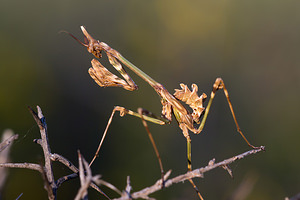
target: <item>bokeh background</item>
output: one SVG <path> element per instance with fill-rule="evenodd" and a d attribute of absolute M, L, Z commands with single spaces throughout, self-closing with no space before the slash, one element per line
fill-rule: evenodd
<path fill-rule="evenodd" d="M 234 199 L 244 185 L 250 190 L 244 199 L 284 199 L 300 192 L 300 131 L 299 124 L 300 72 L 299 63 L 300 39 L 300 2 L 295 0 L 210 1 L 178 0 L 155 1 L 120 0 L 74 1 L 1 0 L 0 8 L 0 132 L 9 127 L 21 136 L 13 146 L 11 156 L 12 162 L 32 162 L 37 163 L 43 160 L 41 148 L 31 141 L 35 138 L 39 138 L 39 130 L 26 107 L 40 105 L 46 118 L 49 130 L 49 138 L 52 151 L 61 154 L 77 165 L 77 149 L 81 151 L 87 160 L 91 159 L 96 149 L 114 105 L 120 105 L 133 110 L 142 107 L 158 114 L 162 111 L 159 98 L 150 86 L 134 74 L 128 71 L 139 87 L 139 91 L 131 92 L 116 88 L 99 88 L 87 73 L 92 57 L 87 51 L 68 35 L 59 31 L 66 30 L 81 39 L 80 25 L 84 25 L 95 38 L 105 42 L 122 53 L 127 58 L 156 80 L 164 85 L 171 93 L 182 83 L 189 85 L 196 83 L 199 87 L 199 93 L 205 92 L 209 94 L 216 77 L 222 77 L 226 84 L 241 127 L 248 139 L 255 145 L 266 145 L 267 152 L 243 159 L 231 165 L 234 175 L 234 180 L 221 168 L 205 174 L 205 179 L 194 180 L 206 199 Z M 94 174 L 101 174 L 103 179 L 124 190 L 126 184 L 126 177 L 130 176 L 134 192 L 154 183 L 160 176 L 160 170 L 150 142 L 140 120 L 130 116 L 122 117 L 116 116 L 100 154 L 92 168 Z M 202 135 L 192 135 L 193 167 L 197 168 L 206 165 L 210 159 L 215 158 L 219 161 L 250 149 L 237 133 L 224 95 L 220 91 L 214 102 Z M 176 123 L 167 126 L 149 125 L 160 151 L 165 170 L 172 169 L 172 176 L 186 172 L 186 141 Z M 10 169 L 2 199 L 13 199 L 23 193 L 22 199 L 46 199 L 47 195 L 43 187 L 42 178 L 38 172 L 22 169 Z M 158 199 L 195 199 L 196 195 L 189 182 L 178 184 L 151 195 Z M 62 185 L 58 192 L 58 199 L 73 199 L 79 186 L 78 180 L 72 180 Z M 56 162 L 54 166 L 56 179 L 70 173 L 69 169 Z M 90 199 L 104 198 L 90 189 Z M 104 191 L 112 198 L 119 196 L 103 187 Z"/>

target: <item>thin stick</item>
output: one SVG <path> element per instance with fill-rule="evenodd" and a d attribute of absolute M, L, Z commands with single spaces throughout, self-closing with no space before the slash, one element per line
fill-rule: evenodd
<path fill-rule="evenodd" d="M 62 177 L 57 180 L 56 183 L 58 188 L 66 181 L 76 178 L 78 178 L 78 173 L 72 173 L 74 174 L 70 174 Z M 108 199 L 110 199 L 96 184 L 92 182 L 91 184 L 90 182 L 90 187 L 94 189 L 98 192 L 104 196 Z M 102 184 L 111 189 L 115 191 L 119 194 L 120 194 L 120 193 L 119 189 L 117 192 L 115 189 L 112 188 L 116 188 L 114 186 L 110 184 L 108 187 L 106 184 L 103 184 L 107 182 L 100 180 L 100 184 Z M 114 187 L 111 187 L 112 186 Z"/>
<path fill-rule="evenodd" d="M 69 179 L 65 177 L 60 178 L 56 183 L 54 179 L 51 162 L 54 161 L 58 161 L 60 162 L 76 173 L 79 171 L 71 162 L 62 156 L 58 154 L 52 154 L 50 148 L 48 139 L 47 126 L 45 119 L 45 117 L 43 116 L 41 108 L 37 106 L 38 113 L 35 112 L 32 108 L 28 107 L 34 119 L 38 125 L 40 129 L 41 137 L 41 139 L 36 139 L 33 141 L 39 144 L 40 144 L 43 149 L 44 153 L 45 161 L 45 169 L 44 167 L 45 172 L 41 170 L 40 165 L 29 163 L 30 164 L 26 163 L 17 164 L 13 163 L 15 165 L 8 166 L 6 167 L 15 167 L 32 169 L 40 171 L 43 175 L 44 172 L 52 189 L 52 194 L 54 195 L 51 195 L 51 191 L 47 190 L 49 198 L 54 198 L 55 194 L 56 196 L 56 191 L 61 184 L 65 181 L 71 179 Z M 91 183 L 90 186 L 106 197 L 108 199 L 110 199 L 104 192 L 93 183 Z M 76 174 L 77 176 L 78 178 L 78 174 Z"/>
<path fill-rule="evenodd" d="M 16 199 L 16 200 L 20 199 L 23 194 L 22 192 Z"/>
<path fill-rule="evenodd" d="M 92 179 L 92 175 L 90 167 L 86 168 L 85 169 L 84 162 L 86 162 L 78 150 L 79 169 L 79 175 L 81 186 L 75 198 L 75 200 L 79 200 L 82 199 L 87 200 L 88 198 L 88 192 L 87 190 L 90 184 Z"/>
<path fill-rule="evenodd" d="M 51 189 L 48 188 L 50 187 L 45 187 L 48 193 L 48 198 L 51 199 L 55 199 L 56 197 L 56 193 L 57 187 L 55 181 L 53 172 L 52 167 L 51 154 L 51 150 L 49 145 L 47 127 L 46 121 L 44 116 L 43 116 L 41 108 L 38 105 L 37 108 L 38 113 L 37 113 L 30 107 L 28 107 L 28 108 L 39 127 L 41 136 L 41 146 L 43 150 L 44 155 L 45 165 L 43 168 L 42 174 L 46 173 L 45 174 L 46 178 L 45 181 L 46 181 L 45 185 L 49 184 Z"/>
<path fill-rule="evenodd" d="M 3 132 L 0 143 L 0 163 L 5 163 L 9 161 L 10 159 L 10 151 L 12 142 L 18 138 L 18 134 L 14 134 L 12 130 L 8 129 Z M 8 170 L 5 168 L 0 168 L 0 194 L 2 193 L 5 186 L 6 181 L 8 174 Z M 1 199 L 1 194 L 0 197 Z"/>
<path fill-rule="evenodd" d="M 42 142 L 42 146 L 41 144 L 43 150 L 45 162 L 45 171 L 47 179 L 47 180 L 51 185 L 52 188 L 55 188 L 55 182 L 52 168 L 51 159 L 50 160 L 51 154 L 51 150 L 49 145 L 47 129 L 47 125 L 45 119 L 45 117 L 43 116 L 41 108 L 38 105 L 37 108 L 38 113 L 36 113 L 29 107 L 28 107 L 35 120 L 39 126 L 41 135 Z"/>
<path fill-rule="evenodd" d="M 3 139 L 0 144 L 0 152 L 2 151 L 10 145 L 14 140 L 18 139 L 18 134 L 12 134 L 14 133 L 10 130 L 5 130 L 3 134 L 2 140 Z"/>
<path fill-rule="evenodd" d="M 0 167 L 15 168 L 20 168 L 29 169 L 41 172 L 41 173 L 43 172 L 40 166 L 40 165 L 32 163 L 0 163 Z"/>
<path fill-rule="evenodd" d="M 67 167 L 74 172 L 76 172 L 77 174 L 78 170 L 77 167 L 70 161 L 64 157 L 58 154 L 54 153 L 50 155 L 52 156 L 50 157 L 52 161 L 57 161 L 63 164 Z"/>

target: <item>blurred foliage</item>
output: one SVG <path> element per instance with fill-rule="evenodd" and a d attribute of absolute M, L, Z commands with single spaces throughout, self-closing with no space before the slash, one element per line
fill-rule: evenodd
<path fill-rule="evenodd" d="M 135 75 L 131 75 L 139 86 L 139 90 L 135 92 L 124 91 L 118 88 L 100 88 L 91 79 L 87 72 L 92 56 L 83 48 L 67 35 L 59 32 L 64 29 L 82 39 L 79 26 L 84 25 L 95 38 L 107 43 L 172 92 L 183 82 L 189 85 L 196 83 L 199 87 L 199 93 L 204 92 L 209 94 L 216 77 L 222 77 L 228 89 L 241 127 L 251 142 L 257 145 L 266 145 L 267 151 L 262 154 L 245 159 L 232 166 L 235 176 L 233 180 L 221 169 L 207 175 L 196 182 L 202 193 L 208 199 L 230 199 L 235 193 L 240 184 L 250 176 L 256 176 L 252 191 L 247 199 L 283 199 L 299 192 L 300 184 L 300 160 L 297 156 L 300 150 L 299 118 L 300 60 L 299 54 L 300 48 L 300 15 L 299 11 L 300 2 L 295 0 L 209 1 L 179 0 L 155 1 L 120 0 L 76 1 L 39 1 L 1 0 L 0 5 L 0 95 L 0 130 L 10 128 L 20 135 L 19 141 L 15 143 L 12 149 L 12 162 L 39 162 L 42 158 L 42 152 L 38 145 L 32 143 L 32 139 L 39 137 L 38 129 L 26 107 L 40 105 L 47 120 L 52 151 L 61 154 L 77 164 L 76 152 L 78 148 L 88 160 L 92 158 L 108 119 L 114 105 L 120 105 L 134 110 L 140 106 L 160 114 L 161 105 L 155 91 Z M 140 120 L 129 116 L 122 118 L 116 116 L 99 157 L 92 169 L 94 174 L 102 174 L 104 179 L 121 189 L 125 187 L 127 174 L 131 177 L 133 189 L 138 190 L 155 182 L 160 176 L 157 160 Z M 247 146 L 237 134 L 224 96 L 220 92 L 214 102 L 202 135 L 192 136 L 193 144 L 193 168 L 202 166 L 215 157 L 218 161 L 247 150 Z M 175 122 L 167 126 L 149 125 L 161 154 L 165 170 L 172 169 L 175 176 L 186 171 L 186 142 Z M 12 199 L 23 193 L 22 199 L 41 199 L 46 197 L 41 178 L 37 173 L 19 169 L 11 169 L 3 199 Z M 188 182 L 174 186 L 152 196 L 160 199 L 192 199 L 196 196 Z M 58 192 L 58 199 L 69 199 L 74 196 L 78 187 L 78 180 L 72 180 L 61 187 Z M 56 178 L 71 172 L 63 166 L 55 163 Z M 115 195 L 108 190 L 104 189 L 111 197 Z M 92 190 L 90 196 L 99 197 Z"/>

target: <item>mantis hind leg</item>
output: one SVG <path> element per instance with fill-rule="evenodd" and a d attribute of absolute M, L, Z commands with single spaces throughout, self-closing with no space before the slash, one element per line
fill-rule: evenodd
<path fill-rule="evenodd" d="M 191 141 L 190 137 L 188 138 L 187 139 L 187 146 L 188 162 L 188 171 L 192 171 L 191 155 Z M 196 192 L 198 196 L 201 200 L 204 200 L 197 187 L 192 179 L 189 179 L 189 181 L 192 185 Z"/>
<path fill-rule="evenodd" d="M 213 85 L 213 90 L 212 90 L 210 98 L 205 111 L 203 118 L 199 127 L 195 132 L 197 134 L 199 134 L 202 130 L 205 124 L 210 108 L 213 100 L 217 91 L 221 89 L 223 89 L 223 91 L 227 100 L 229 107 L 238 132 L 248 145 L 249 146 L 254 149 L 258 149 L 261 147 L 256 147 L 251 144 L 250 143 L 244 135 L 241 130 L 238 124 L 233 108 L 232 104 L 230 100 L 228 91 L 225 86 L 224 82 L 221 78 L 217 78 L 214 84 Z"/>
<path fill-rule="evenodd" d="M 185 137 L 187 141 L 187 164 L 188 162 L 187 167 L 189 172 L 192 171 L 192 165 L 191 148 L 191 140 L 190 135 L 189 135 L 187 126 L 184 124 L 179 124 L 180 129 L 181 127 L 182 132 Z M 197 187 L 192 179 L 188 179 L 189 181 L 192 185 L 196 192 L 198 196 L 201 200 L 204 200 Z"/>

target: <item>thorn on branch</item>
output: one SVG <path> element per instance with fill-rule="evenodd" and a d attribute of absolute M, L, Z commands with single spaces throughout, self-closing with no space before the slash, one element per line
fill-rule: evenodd
<path fill-rule="evenodd" d="M 213 159 L 209 161 L 208 166 L 211 166 L 215 164 L 215 158 L 213 158 Z"/>
<path fill-rule="evenodd" d="M 230 165 L 223 165 L 222 168 L 228 172 L 231 177 L 232 179 L 233 177 L 233 173 L 230 167 L 228 166 Z"/>
<path fill-rule="evenodd" d="M 40 129 L 41 131 L 41 129 L 45 129 L 46 128 L 45 125 L 45 119 L 43 115 L 42 114 L 40 107 L 38 105 L 37 107 L 40 112 L 39 114 L 34 111 L 29 105 L 28 108 L 33 117 Z"/>
<path fill-rule="evenodd" d="M 42 145 L 42 140 L 40 139 L 34 139 L 33 142 L 36 143 L 40 145 Z"/>

